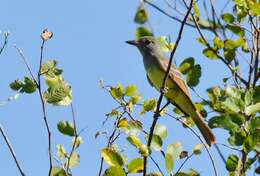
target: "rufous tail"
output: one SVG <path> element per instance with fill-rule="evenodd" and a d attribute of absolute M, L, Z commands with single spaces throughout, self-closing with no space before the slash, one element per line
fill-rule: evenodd
<path fill-rule="evenodd" d="M 208 145 L 211 146 L 216 143 L 216 139 L 215 136 L 212 131 L 204 121 L 202 117 L 198 111 L 196 111 L 196 117 L 193 117 L 193 120 L 197 126 L 204 138 Z"/>

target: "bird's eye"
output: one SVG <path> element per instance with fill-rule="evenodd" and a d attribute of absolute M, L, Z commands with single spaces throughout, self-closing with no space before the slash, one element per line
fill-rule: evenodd
<path fill-rule="evenodd" d="M 143 38 L 142 40 L 141 38 L 141 43 L 145 46 L 149 45 L 151 42 L 150 40 Z"/>

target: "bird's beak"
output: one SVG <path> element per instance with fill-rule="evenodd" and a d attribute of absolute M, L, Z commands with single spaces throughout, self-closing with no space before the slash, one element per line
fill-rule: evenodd
<path fill-rule="evenodd" d="M 125 42 L 131 45 L 138 46 L 140 44 L 135 40 L 130 40 L 128 41 Z"/>

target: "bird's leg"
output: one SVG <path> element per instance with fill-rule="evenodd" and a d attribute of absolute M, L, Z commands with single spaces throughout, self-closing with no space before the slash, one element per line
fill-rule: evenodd
<path fill-rule="evenodd" d="M 166 87 L 162 87 L 160 90 L 161 93 L 166 94 L 169 90 L 169 88 L 165 86 Z"/>

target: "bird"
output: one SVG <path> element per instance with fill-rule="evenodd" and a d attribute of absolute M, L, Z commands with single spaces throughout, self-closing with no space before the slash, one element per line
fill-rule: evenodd
<path fill-rule="evenodd" d="M 200 113 L 196 108 L 191 98 L 188 87 L 185 80 L 184 81 L 183 76 L 173 63 L 170 68 L 169 75 L 165 85 L 166 90 L 164 95 L 168 101 L 180 110 L 186 115 L 191 117 L 201 133 L 205 140 L 208 145 L 211 146 L 216 143 L 216 139 L 213 133 L 206 123 L 205 123 L 204 119 Z M 140 38 L 136 40 L 130 40 L 125 42 L 129 44 L 137 47 L 141 53 L 143 57 L 143 63 L 146 71 L 146 75 L 149 83 L 159 91 L 162 89 L 163 83 L 164 78 L 166 74 L 169 62 L 163 51 L 159 42 L 155 37 L 151 36 L 146 36 Z"/>

